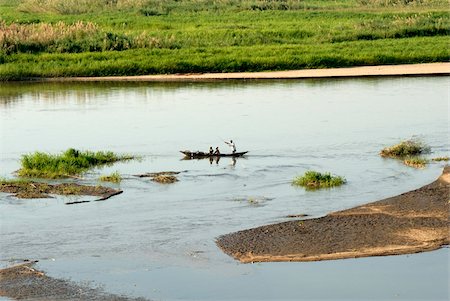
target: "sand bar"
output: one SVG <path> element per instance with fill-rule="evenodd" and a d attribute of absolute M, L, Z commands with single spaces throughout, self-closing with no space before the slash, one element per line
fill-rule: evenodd
<path fill-rule="evenodd" d="M 441 176 L 434 182 L 415 190 L 393 197 L 351 209 L 332 213 L 324 217 L 304 220 L 299 220 L 265 226 L 224 235 L 218 238 L 217 245 L 227 254 L 244 263 L 274 261 L 314 261 L 362 257 L 407 254 L 433 250 L 449 244 L 450 240 L 449 228 L 450 190 L 450 167 L 447 166 Z"/>
<path fill-rule="evenodd" d="M 62 82 L 66 81 L 73 82 L 82 82 L 86 81 L 93 82 L 124 81 L 139 82 L 143 82 L 147 81 L 151 82 L 186 81 L 204 81 L 227 80 L 245 80 L 268 79 L 301 79 L 324 78 L 357 77 L 399 76 L 427 76 L 450 75 L 450 63 L 429 63 L 425 64 L 395 65 L 371 66 L 367 66 L 347 68 L 313 69 L 283 71 L 261 72 L 220 73 L 171 74 L 159 75 L 125 76 L 87 77 L 41 78 L 30 79 L 34 81 L 41 81 Z"/>
<path fill-rule="evenodd" d="M 140 298 L 135 298 L 117 295 L 107 293 L 97 288 L 93 288 L 63 279 L 58 279 L 47 276 L 44 272 L 38 270 L 33 267 L 35 262 L 27 262 L 21 264 L 15 265 L 11 267 L 0 270 L 0 296 L 3 296 L 19 300 L 47 301 L 48 300 L 71 301 L 83 301 L 87 300 L 94 301 L 146 301 L 146 299 Z"/>

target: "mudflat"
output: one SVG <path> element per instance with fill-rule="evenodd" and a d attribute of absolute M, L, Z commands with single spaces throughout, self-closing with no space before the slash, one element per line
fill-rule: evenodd
<path fill-rule="evenodd" d="M 244 263 L 255 262 L 284 261 L 315 261 L 362 257 L 406 254 L 434 250 L 450 243 L 449 227 L 450 191 L 450 167 L 446 166 L 440 177 L 432 183 L 415 190 L 396 196 L 347 210 L 332 213 L 323 217 L 305 220 L 299 220 L 264 226 L 225 235 L 218 238 L 217 245 L 227 254 Z"/>
<path fill-rule="evenodd" d="M 132 298 L 105 293 L 99 289 L 87 287 L 77 284 L 67 280 L 57 279 L 48 276 L 43 272 L 33 268 L 34 262 L 29 262 L 4 269 L 0 269 L 0 296 L 4 296 L 20 300 L 44 300 L 79 301 L 83 300 L 106 301 L 143 301 L 146 299 L 140 298 Z"/>

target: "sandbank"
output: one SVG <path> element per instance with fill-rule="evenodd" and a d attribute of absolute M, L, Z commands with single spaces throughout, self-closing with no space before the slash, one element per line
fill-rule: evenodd
<path fill-rule="evenodd" d="M 81 285 L 67 280 L 53 278 L 48 276 L 43 272 L 38 270 L 33 267 L 36 262 L 28 260 L 22 264 L 15 265 L 4 269 L 0 269 L 0 296 L 3 296 L 20 300 L 47 300 L 82 301 L 86 300 L 101 301 L 144 301 L 147 299 L 141 298 L 134 298 L 106 293 L 99 289 Z"/>
<path fill-rule="evenodd" d="M 173 81 L 178 82 L 189 81 L 241 80 L 283 79 L 302 79 L 323 78 L 368 77 L 391 76 L 429 76 L 450 75 L 450 63 L 428 63 L 424 64 L 392 65 L 366 66 L 346 68 L 312 69 L 284 71 L 257 72 L 219 73 L 170 74 L 131 76 L 82 77 L 37 78 L 29 79 L 34 81 L 55 82 L 108 82 L 113 81 L 124 82 L 128 81 L 133 82 L 168 82 Z"/>
<path fill-rule="evenodd" d="M 393 197 L 351 209 L 332 213 L 320 218 L 292 221 L 255 228 L 224 235 L 218 238 L 217 245 L 227 254 L 244 263 L 255 262 L 284 261 L 314 261 L 376 256 L 407 254 L 434 250 L 450 243 L 449 227 L 450 191 L 450 167 L 446 166 L 440 177 L 432 183 L 415 190 Z"/>

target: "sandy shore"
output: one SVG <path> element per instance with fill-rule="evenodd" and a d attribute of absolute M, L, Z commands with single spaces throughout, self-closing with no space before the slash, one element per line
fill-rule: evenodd
<path fill-rule="evenodd" d="M 346 210 L 333 213 L 321 218 L 298 221 L 293 221 L 250 229 L 218 237 L 217 245 L 226 253 L 244 263 L 270 261 L 313 261 L 375 256 L 406 254 L 434 250 L 450 243 L 449 231 L 450 187 L 450 167 L 447 166 L 441 176 L 435 182 L 410 192 L 376 202 Z"/>
<path fill-rule="evenodd" d="M 139 298 L 132 298 L 105 293 L 99 289 L 92 288 L 80 285 L 66 280 L 53 278 L 38 270 L 33 267 L 34 263 L 30 262 L 16 265 L 5 269 L 0 269 L 0 296 L 3 296 L 20 300 L 32 300 L 36 301 L 40 300 L 79 301 L 89 300 L 98 301 L 144 301 L 147 299 Z"/>
<path fill-rule="evenodd" d="M 450 63 L 430 63 L 426 64 L 396 65 L 374 66 L 368 66 L 347 68 L 315 69 L 284 71 L 262 72 L 222 73 L 184 74 L 158 75 L 128 76 L 90 77 L 46 78 L 39 78 L 34 80 L 41 81 L 62 82 L 67 81 L 82 82 L 86 81 L 93 82 L 122 81 L 136 81 L 141 82 L 145 81 L 154 82 L 177 81 L 203 81 L 226 80 L 274 79 L 298 79 L 348 77 L 365 77 L 388 76 L 413 76 L 450 75 Z"/>

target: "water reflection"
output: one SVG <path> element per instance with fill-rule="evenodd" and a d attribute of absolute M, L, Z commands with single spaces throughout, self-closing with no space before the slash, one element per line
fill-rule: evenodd
<path fill-rule="evenodd" d="M 286 88 L 299 85 L 297 80 L 249 80 L 245 81 L 227 80 L 225 81 L 201 82 L 24 82 L 0 83 L 0 106 L 8 107 L 15 103 L 31 99 L 36 102 L 44 101 L 54 103 L 73 102 L 77 104 L 81 104 L 98 100 L 98 98 L 107 100 L 113 98 L 121 97 L 127 91 L 132 91 L 135 97 L 145 101 L 156 99 L 172 91 L 176 91 L 185 90 L 186 92 L 194 90 L 198 91 L 205 90 L 213 91 L 226 89 L 231 91 L 235 89 L 247 88 L 250 85 L 255 88 L 265 86 L 269 83 L 281 84 Z M 313 87 L 329 86 L 330 82 L 339 83 L 346 79 L 306 79 L 301 81 L 302 85 Z M 375 85 L 379 84 L 376 80 L 370 79 L 360 79 L 360 81 L 369 82 Z"/>

